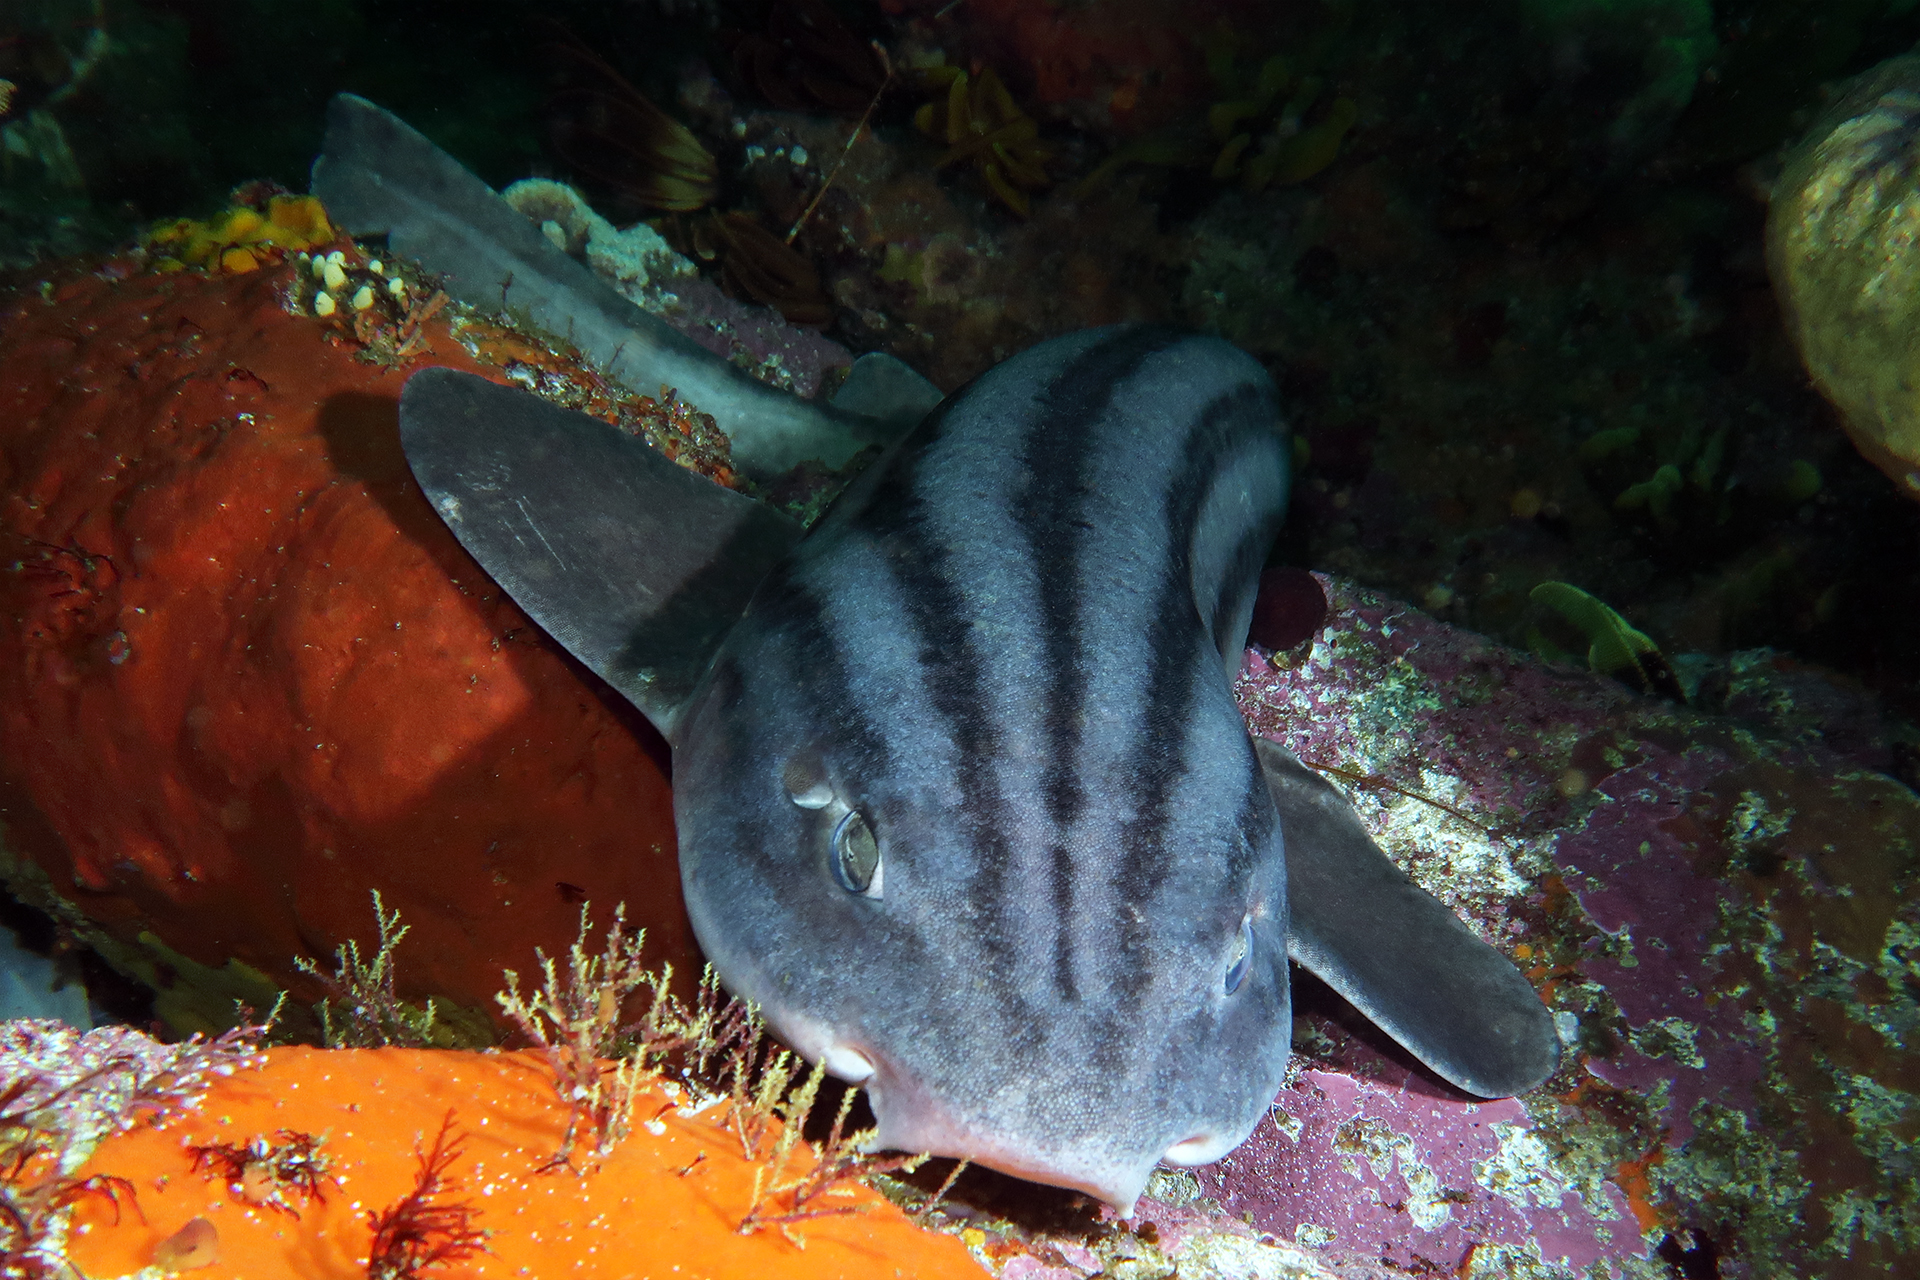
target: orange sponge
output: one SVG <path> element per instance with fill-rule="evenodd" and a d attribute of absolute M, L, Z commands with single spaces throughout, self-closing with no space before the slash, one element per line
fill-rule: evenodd
<path fill-rule="evenodd" d="M 396 399 L 409 371 L 425 360 L 504 380 L 506 374 L 471 357 L 440 316 L 426 326 L 431 348 L 396 367 L 368 361 L 337 325 L 286 308 L 298 269 L 288 264 L 243 274 L 73 272 L 48 291 L 0 296 L 0 800 L 10 832 L 0 862 L 17 893 L 32 889 L 8 855 L 30 856 L 65 900 L 41 903 L 71 922 L 83 910 L 163 988 L 162 1015 L 184 1030 L 227 1026 L 233 1003 L 186 963 L 266 975 L 244 997 L 264 1010 L 278 986 L 307 1001 L 318 993 L 291 961 L 366 935 L 368 890 L 377 887 L 413 928 L 401 995 L 490 1010 L 502 967 L 528 968 L 535 944 L 560 945 L 573 933 L 581 899 L 629 903 L 659 962 L 700 971 L 681 903 L 664 745 L 642 721 L 604 700 L 463 552 L 414 484 L 399 446 Z M 548 372 L 565 366 L 525 345 L 502 354 Z"/>
<path fill-rule="evenodd" d="M 148 245 L 154 253 L 156 269 L 175 272 L 191 266 L 210 267 L 216 263 L 224 270 L 237 273 L 255 270 L 266 261 L 275 261 L 281 252 L 309 249 L 331 242 L 335 233 L 320 202 L 312 196 L 281 195 L 270 198 L 264 211 L 240 204 L 205 222 L 184 218 L 158 226 L 148 234 Z"/>
<path fill-rule="evenodd" d="M 831 1202 L 857 1211 L 797 1222 L 789 1239 L 776 1229 L 739 1234 L 756 1189 L 756 1169 L 723 1121 L 724 1103 L 697 1111 L 676 1086 L 656 1084 L 638 1095 L 633 1132 L 595 1168 L 540 1171 L 561 1143 L 567 1120 L 544 1057 L 531 1053 L 479 1054 L 443 1051 L 282 1048 L 268 1052 L 266 1067 L 221 1080 L 192 1110 L 105 1140 L 80 1174 L 124 1178 L 136 1191 L 133 1206 L 94 1196 L 79 1202 L 69 1253 L 84 1275 L 124 1275 L 154 1264 L 214 1280 L 337 1280 L 368 1276 L 374 1215 L 387 1215 L 418 1191 L 430 1163 L 438 1167 L 440 1184 L 414 1202 L 429 1212 L 416 1218 L 482 1248 L 449 1250 L 445 1264 L 421 1267 L 420 1274 L 485 1277 L 657 1277 L 661 1280 L 979 1279 L 983 1272 L 957 1239 L 922 1230 L 870 1188 L 852 1183 Z M 194 1149 L 300 1151 L 302 1136 L 318 1140 L 293 1170 L 234 1169 Z M 795 1166 L 813 1156 L 798 1143 Z"/>

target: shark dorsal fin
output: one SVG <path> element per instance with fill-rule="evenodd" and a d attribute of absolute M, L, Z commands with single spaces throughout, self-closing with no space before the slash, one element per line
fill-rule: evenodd
<path fill-rule="evenodd" d="M 734 464 L 746 475 L 767 482 L 810 458 L 836 468 L 867 446 L 891 444 L 918 420 L 894 397 L 866 396 L 858 411 L 812 402 L 760 382 L 617 293 L 606 281 L 547 241 L 538 228 L 477 177 L 399 118 L 363 98 L 342 92 L 329 103 L 323 151 L 313 166 L 312 187 L 336 225 L 357 238 L 384 236 L 392 252 L 415 260 L 437 276 L 452 298 L 567 343 L 598 370 L 638 394 L 654 395 L 665 385 L 714 419 L 732 441 Z"/>
<path fill-rule="evenodd" d="M 1542 1083 L 1558 1065 L 1559 1041 L 1552 1018 L 1532 985 L 1505 956 L 1473 933 L 1447 906 L 1416 885 L 1372 840 L 1347 802 L 1328 782 L 1271 741 L 1255 738 L 1255 746 L 1284 829 L 1289 901 L 1289 953 L 1450 1084 L 1483 1097 L 1515 1096 Z"/>
<path fill-rule="evenodd" d="M 530 393 L 446 368 L 427 368 L 409 378 L 400 400 L 400 429 L 406 458 L 427 497 L 461 544 L 539 626 L 631 701 L 669 737 L 676 715 L 762 577 L 797 544 L 802 532 L 797 522 L 676 465 L 637 438 L 603 421 L 557 406 Z"/>

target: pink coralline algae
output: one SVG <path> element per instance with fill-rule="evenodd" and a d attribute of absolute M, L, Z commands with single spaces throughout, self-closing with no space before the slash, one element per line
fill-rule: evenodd
<path fill-rule="evenodd" d="M 672 282 L 672 301 L 658 312 L 660 317 L 702 346 L 769 383 L 808 399 L 817 396 L 827 371 L 844 369 L 852 363 L 851 352 L 814 329 L 788 323 L 773 309 L 729 298 L 712 281 L 696 277 Z"/>
<path fill-rule="evenodd" d="M 78 1174 L 93 1149 L 110 1134 L 194 1105 L 213 1082 L 264 1062 L 253 1042 L 265 1027 L 242 1026 L 209 1041 L 197 1035 L 182 1044 L 163 1044 L 129 1027 L 105 1027 L 83 1032 L 56 1020 L 22 1019 L 0 1023 L 0 1198 L 0 1277 L 46 1280 L 80 1274 L 67 1260 L 66 1249 L 72 1206 L 94 1199 L 105 1201 L 117 1216 L 123 1208 L 137 1209 L 137 1188 L 126 1179 L 108 1174 Z"/>
<path fill-rule="evenodd" d="M 1516 1100 L 1478 1101 L 1461 1098 L 1394 1063 L 1356 1070 L 1344 1064 L 1334 1071 L 1309 1066 L 1295 1074 L 1256 1139 L 1201 1177 L 1203 1186 L 1233 1212 L 1252 1212 L 1261 1228 L 1304 1246 L 1320 1246 L 1337 1259 L 1362 1242 L 1373 1259 L 1420 1275 L 1439 1265 L 1451 1273 L 1467 1261 L 1494 1262 L 1481 1250 L 1517 1245 L 1579 1274 L 1603 1258 L 1640 1251 L 1637 1228 L 1618 1230 L 1629 1206 L 1616 1188 L 1593 1206 L 1549 1168 L 1524 1106 Z M 1504 1256 L 1491 1274 L 1508 1274 L 1515 1259 Z"/>
<path fill-rule="evenodd" d="M 1567 1050 L 1561 1071 L 1522 1099 L 1483 1101 L 1452 1092 L 1313 983 L 1297 992 L 1296 1067 L 1270 1115 L 1247 1145 L 1140 1212 L 1150 1221 L 1173 1199 L 1209 1204 L 1337 1275 L 1846 1277 L 1920 1275 L 1920 1054 L 1904 1046 L 1920 1042 L 1920 797 L 1891 777 L 1862 769 L 1808 733 L 1787 742 L 1636 694 L 1589 673 L 1555 669 L 1345 583 L 1327 578 L 1329 624 L 1313 641 L 1285 654 L 1250 653 L 1237 691 L 1249 723 L 1343 785 L 1387 852 L 1530 974 L 1553 1010 Z"/>

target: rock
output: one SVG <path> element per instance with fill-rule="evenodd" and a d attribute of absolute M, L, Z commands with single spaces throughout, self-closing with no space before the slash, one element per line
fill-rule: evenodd
<path fill-rule="evenodd" d="M 92 1018 L 85 989 L 78 983 L 66 981 L 51 960 L 26 948 L 12 929 L 0 925 L 0 1022 L 21 1019 L 57 1019 L 83 1030 L 92 1027 Z"/>
<path fill-rule="evenodd" d="M 1848 432 L 1861 453 L 1893 479 L 1906 495 L 1920 501 L 1920 252 L 1915 249 L 1915 210 L 1920 192 L 1920 54 L 1889 59 L 1859 78 L 1792 151 L 1773 190 L 1767 226 L 1768 257 L 1774 288 L 1814 383 L 1840 410 Z"/>
<path fill-rule="evenodd" d="M 1252 1140 L 1218 1164 L 1196 1170 L 1204 1200 L 1335 1267 L 1383 1267 L 1386 1274 L 1646 1276 L 1666 1273 L 1651 1249 L 1708 1251 L 1724 1277 L 1905 1275 L 1920 1269 L 1914 1154 L 1920 1109 L 1920 796 L 1811 738 L 1768 740 L 1731 721 L 1698 715 L 1583 672 L 1560 671 L 1338 580 L 1326 579 L 1331 621 L 1308 651 L 1249 659 L 1237 691 L 1250 723 L 1344 786 L 1386 850 L 1539 983 L 1569 1048 L 1561 1071 L 1522 1099 L 1474 1100 L 1445 1087 L 1326 992 L 1302 984 L 1290 1081 Z"/>

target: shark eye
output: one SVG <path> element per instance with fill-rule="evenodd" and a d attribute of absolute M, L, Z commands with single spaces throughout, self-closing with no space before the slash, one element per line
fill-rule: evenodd
<path fill-rule="evenodd" d="M 1242 986 L 1250 970 L 1253 942 L 1250 916 L 1243 918 L 1242 927 L 1224 978 L 1224 990 L 1226 995 L 1232 995 Z"/>
<path fill-rule="evenodd" d="M 841 818 L 832 835 L 830 864 L 836 882 L 848 892 L 876 899 L 882 896 L 882 864 L 877 842 L 867 822 L 856 809 Z"/>

